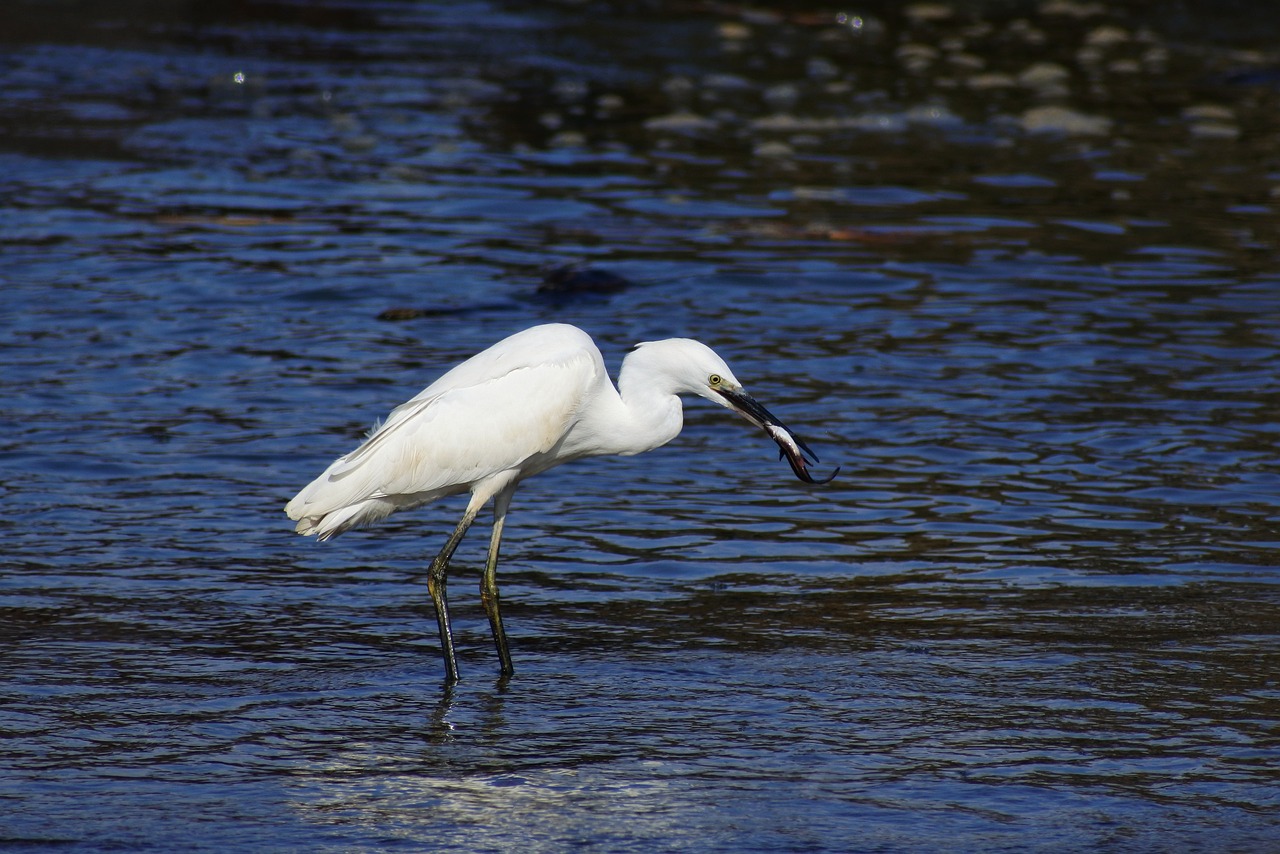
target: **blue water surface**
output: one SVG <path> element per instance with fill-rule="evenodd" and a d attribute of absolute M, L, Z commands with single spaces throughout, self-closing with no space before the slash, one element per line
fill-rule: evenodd
<path fill-rule="evenodd" d="M 899 851 L 1277 851 L 1280 464 L 1276 452 L 1280 311 L 1273 151 L 1279 93 L 1262 72 L 1280 60 L 1262 24 L 1195 29 L 1131 3 L 1102 7 L 868 4 L 855 18 L 766 6 L 386 2 L 119 4 L 99 10 L 21 1 L 0 14 L 0 437 L 0 845 L 16 850 Z M 766 436 L 697 400 L 677 441 L 641 457 L 584 461 L 539 475 L 516 493 L 499 577 L 517 675 L 501 681 L 477 587 L 486 523 L 457 552 L 451 590 L 463 681 L 446 691 L 425 568 L 463 508 L 446 501 L 321 545 L 293 535 L 283 504 L 386 413 L 454 364 L 514 331 L 542 322 L 574 322 L 594 335 L 612 371 L 635 341 L 691 335 L 717 348 L 743 382 L 842 474 L 821 488 L 795 481 Z M 598 292 L 548 291 L 543 278 L 563 264 L 612 271 L 628 284 Z M 1071 107 L 1050 132 L 1030 132 L 1032 111 L 1049 103 Z"/>

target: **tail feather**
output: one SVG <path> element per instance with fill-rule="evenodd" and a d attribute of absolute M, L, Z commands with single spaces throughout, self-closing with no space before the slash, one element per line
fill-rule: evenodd
<path fill-rule="evenodd" d="M 321 542 L 352 528 L 382 519 L 396 509 L 396 504 L 384 496 L 369 495 L 372 490 L 362 483 L 337 483 L 330 475 L 347 458 L 343 457 L 337 460 L 323 473 L 302 489 L 285 507 L 285 513 L 297 523 L 295 530 L 301 535 L 316 535 Z"/>
<path fill-rule="evenodd" d="M 371 524 L 384 518 L 397 509 L 397 505 L 390 500 L 382 499 L 369 499 L 323 514 L 306 514 L 306 507 L 294 508 L 296 500 L 285 508 L 289 516 L 297 521 L 295 529 L 297 533 L 306 536 L 316 535 L 319 541 L 325 541 L 350 529 Z M 302 515 L 295 515 L 299 510 Z"/>

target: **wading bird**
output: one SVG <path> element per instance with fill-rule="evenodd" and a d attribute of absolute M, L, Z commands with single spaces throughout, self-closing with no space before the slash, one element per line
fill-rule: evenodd
<path fill-rule="evenodd" d="M 825 483 L 837 474 L 817 481 L 807 467 L 818 459 L 804 443 L 745 391 L 723 360 L 707 346 L 689 338 L 640 343 L 624 359 L 615 390 L 591 336 L 571 325 L 549 323 L 516 333 L 453 368 L 413 398 L 392 411 L 359 448 L 339 458 L 286 505 L 285 511 L 300 533 L 326 540 L 353 528 L 371 524 L 398 510 L 417 507 L 450 495 L 470 491 L 471 497 L 460 522 L 430 565 L 428 583 L 439 626 L 448 685 L 457 682 L 457 668 L 446 594 L 448 562 L 481 509 L 493 499 L 494 523 L 480 590 L 505 678 L 514 672 L 500 614 L 496 572 L 501 535 L 513 493 L 520 481 L 565 462 L 598 455 L 634 455 L 659 447 L 677 436 L 684 422 L 680 394 L 695 394 L 730 409 L 766 432 L 779 446 L 796 476 L 807 483 Z"/>

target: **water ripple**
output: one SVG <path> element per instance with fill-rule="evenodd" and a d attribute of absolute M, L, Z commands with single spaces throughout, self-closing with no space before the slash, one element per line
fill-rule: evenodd
<path fill-rule="evenodd" d="M 174 849 L 725 850 L 1265 850 L 1274 846 L 1278 486 L 1274 412 L 1280 399 L 1271 158 L 1276 92 L 1227 67 L 1276 64 L 1275 48 L 1234 31 L 1230 9 L 1213 16 L 1221 40 L 1169 36 L 1178 22 L 1099 8 L 1077 22 L 1047 7 L 1027 13 L 870 3 L 854 24 L 785 9 L 570 9 L 397 2 L 220 8 L 128 3 L 104 12 L 16 11 L 0 94 L 0 387 L 1 701 L 0 839 L 12 845 Z M 642 458 L 590 461 L 545 473 L 520 489 L 504 543 L 503 598 L 518 676 L 501 683 L 477 589 L 484 536 L 463 543 L 452 588 L 463 683 L 443 692 L 425 566 L 461 508 L 435 505 L 322 546 L 292 536 L 280 508 L 300 485 L 444 369 L 516 329 L 548 320 L 578 323 L 594 334 L 612 368 L 637 339 L 700 336 L 842 476 L 821 490 L 795 484 L 768 439 L 694 402 L 679 440 Z M 599 295 L 539 294 L 546 271 L 569 261 L 612 271 L 631 284 Z"/>

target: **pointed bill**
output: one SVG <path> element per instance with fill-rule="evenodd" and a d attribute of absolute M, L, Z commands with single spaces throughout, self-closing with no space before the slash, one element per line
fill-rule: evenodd
<path fill-rule="evenodd" d="M 818 458 L 800 437 L 796 435 L 762 405 L 749 395 L 741 391 L 717 390 L 729 403 L 731 408 L 747 420 L 765 431 L 780 446 L 780 457 L 786 458 L 797 478 L 810 484 L 822 484 L 831 481 L 839 471 L 838 466 L 827 478 L 817 479 L 808 471 L 808 466 L 818 462 Z"/>

